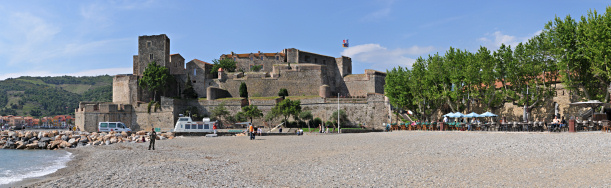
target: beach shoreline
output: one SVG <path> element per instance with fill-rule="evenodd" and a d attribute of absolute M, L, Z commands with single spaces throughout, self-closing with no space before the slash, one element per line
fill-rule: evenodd
<path fill-rule="evenodd" d="M 38 180 L 23 181 L 17 186 L 30 187 L 168 187 L 218 187 L 222 186 L 237 187 L 283 187 L 324 186 L 341 187 L 364 186 L 368 187 L 405 186 L 429 186 L 480 187 L 517 186 L 554 187 L 611 186 L 611 174 L 606 173 L 611 167 L 611 136 L 603 133 L 533 133 L 397 131 L 389 133 L 373 133 L 332 135 L 324 134 L 308 134 L 304 136 L 282 137 L 264 136 L 252 141 L 245 137 L 184 137 L 157 143 L 157 151 L 147 150 L 148 143 L 122 143 L 99 147 L 82 147 L 66 150 L 73 153 L 74 158 L 63 168 Z"/>
<path fill-rule="evenodd" d="M 52 173 L 39 177 L 35 177 L 27 178 L 23 180 L 5 185 L 2 186 L 9 187 L 38 187 L 44 183 L 58 179 L 68 174 L 72 174 L 73 172 L 77 171 L 79 166 L 82 166 L 81 162 L 88 156 L 88 152 L 84 151 L 80 151 L 78 148 L 72 148 L 70 149 L 65 149 L 66 151 L 71 153 L 71 160 L 66 163 L 64 168 L 61 168 Z"/>

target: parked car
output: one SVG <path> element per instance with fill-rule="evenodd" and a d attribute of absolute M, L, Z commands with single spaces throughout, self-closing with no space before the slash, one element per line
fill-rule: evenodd
<path fill-rule="evenodd" d="M 119 132 L 124 132 L 122 131 L 128 132 L 128 133 L 132 131 L 131 129 L 126 127 L 124 123 L 120 122 L 99 122 L 98 127 L 98 132 L 108 132 L 112 131 Z"/>

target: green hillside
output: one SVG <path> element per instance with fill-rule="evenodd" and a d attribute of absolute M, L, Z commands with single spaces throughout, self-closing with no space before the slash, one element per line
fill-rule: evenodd
<path fill-rule="evenodd" d="M 106 76 L 80 77 L 65 76 L 57 77 L 22 77 L 0 81 L 0 115 L 4 116 L 7 115 L 32 116 L 38 117 L 43 116 L 49 116 L 69 114 L 74 114 L 74 110 L 77 108 L 80 101 L 87 101 L 110 102 L 112 99 L 112 76 L 104 75 Z"/>

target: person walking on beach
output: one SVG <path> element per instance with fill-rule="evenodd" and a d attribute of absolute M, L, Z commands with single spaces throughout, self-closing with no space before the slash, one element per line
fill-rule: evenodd
<path fill-rule="evenodd" d="M 252 124 L 250 124 L 248 128 L 248 132 L 250 137 L 250 140 L 254 140 L 255 138 L 254 128 Z"/>
<path fill-rule="evenodd" d="M 157 134 L 156 133 L 153 127 L 151 130 L 150 136 L 149 147 L 148 151 L 149 150 L 151 150 L 151 147 L 154 151 L 155 149 L 155 142 Z"/>
<path fill-rule="evenodd" d="M 213 125 L 213 130 L 214 134 L 217 134 L 217 127 L 215 122 Z"/>

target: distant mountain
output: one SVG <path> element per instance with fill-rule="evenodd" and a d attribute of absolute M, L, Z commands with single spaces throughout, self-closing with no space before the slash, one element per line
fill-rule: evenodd
<path fill-rule="evenodd" d="M 112 100 L 112 76 L 107 75 L 103 76 L 81 77 L 66 76 L 56 77 L 28 77 L 10 78 L 0 82 L 0 115 L 4 116 L 7 115 L 32 116 L 36 117 L 73 114 L 80 101 L 86 101 L 109 102 Z"/>

